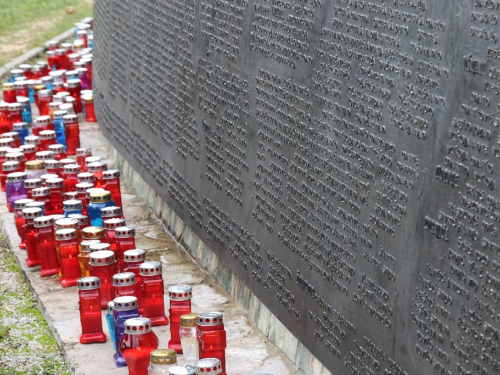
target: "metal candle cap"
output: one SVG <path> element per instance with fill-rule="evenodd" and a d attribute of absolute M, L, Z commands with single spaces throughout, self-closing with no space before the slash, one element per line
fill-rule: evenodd
<path fill-rule="evenodd" d="M 0 138 L 0 146 L 3 147 L 13 147 L 14 143 L 14 140 L 11 138 Z"/>
<path fill-rule="evenodd" d="M 6 161 L 15 161 L 20 162 L 24 161 L 24 153 L 22 152 L 10 152 L 6 154 Z"/>
<path fill-rule="evenodd" d="M 52 90 L 48 89 L 42 89 L 44 90 L 40 90 L 38 93 L 39 98 L 42 97 L 52 97 L 53 95 Z M 47 77 L 42 77 L 42 82 L 45 84 L 53 81 L 53 78 L 51 77 L 45 76 Z M 36 120 L 35 121 L 36 123 Z"/>
<path fill-rule="evenodd" d="M 35 146 L 40 144 L 40 137 L 36 136 L 26 136 L 25 139 L 25 143 L 29 145 L 35 145 Z"/>
<path fill-rule="evenodd" d="M 42 212 L 45 210 L 45 202 L 41 202 L 36 201 L 28 203 L 24 206 L 27 208 L 32 207 L 30 208 L 36 207 L 34 208 L 39 208 L 43 211 Z"/>
<path fill-rule="evenodd" d="M 103 191 L 97 192 L 95 191 L 91 192 L 90 197 L 91 201 L 95 203 L 107 202 L 111 200 L 111 194 L 109 191 L 105 190 Z"/>
<path fill-rule="evenodd" d="M 138 307 L 138 302 L 136 297 L 132 296 L 123 296 L 121 297 L 117 297 L 113 300 L 114 306 L 114 310 L 119 311 L 127 311 L 135 309 L 139 308 Z"/>
<path fill-rule="evenodd" d="M 60 164 L 59 161 L 52 159 L 48 160 L 45 160 L 45 165 L 47 169 L 58 169 L 60 168 Z"/>
<path fill-rule="evenodd" d="M 90 148 L 86 147 L 76 148 L 76 156 L 88 156 L 92 155 L 91 150 Z"/>
<path fill-rule="evenodd" d="M 46 182 L 49 179 L 59 178 L 57 174 L 52 174 L 48 173 L 43 175 L 40 176 L 41 180 Z"/>
<path fill-rule="evenodd" d="M 7 154 L 7 153 L 11 152 L 12 148 L 10 147 L 0 147 L 0 156 L 6 156 Z"/>
<path fill-rule="evenodd" d="M 34 200 L 33 199 L 29 199 L 25 198 L 26 199 L 20 199 L 15 201 L 14 205 L 14 209 L 16 210 L 20 210 L 24 209 L 26 204 L 29 203 L 34 202 Z"/>
<path fill-rule="evenodd" d="M 42 130 L 44 131 L 40 131 L 39 134 L 40 139 L 45 140 L 55 139 L 56 138 L 56 134 L 55 131 L 51 130 Z"/>
<path fill-rule="evenodd" d="M 43 216 L 35 218 L 34 222 L 34 226 L 37 228 L 52 227 L 54 224 L 54 219 L 50 216 Z"/>
<path fill-rule="evenodd" d="M 152 364 L 165 365 L 173 365 L 177 363 L 176 358 L 176 354 L 175 350 L 169 349 L 155 349 L 157 350 L 153 350 L 150 354 L 150 361 Z"/>
<path fill-rule="evenodd" d="M 107 250 L 100 250 L 102 251 L 98 251 L 90 253 L 90 264 L 93 266 L 104 266 L 109 265 L 115 263 L 115 257 L 113 251 Z M 97 245 L 92 245 L 95 246 Z"/>
<path fill-rule="evenodd" d="M 88 226 L 89 222 L 89 218 L 87 215 L 79 214 L 71 214 L 67 216 L 69 217 L 67 218 L 77 219 L 79 222 L 79 226 L 80 228 Z"/>
<path fill-rule="evenodd" d="M 61 178 L 51 178 L 53 179 L 48 179 L 45 181 L 48 188 L 62 188 L 64 184 L 64 180 Z"/>
<path fill-rule="evenodd" d="M 114 310 L 114 301 L 109 301 L 108 304 L 108 308 L 107 310 L 108 314 L 112 314 Z"/>
<path fill-rule="evenodd" d="M 136 283 L 136 277 L 134 273 L 132 272 L 121 272 L 123 273 L 118 273 L 113 276 L 113 285 L 116 286 L 124 286 L 135 285 Z"/>
<path fill-rule="evenodd" d="M 62 196 L 63 201 L 71 200 L 76 199 L 78 199 L 78 193 L 75 191 L 67 191 L 63 193 Z"/>
<path fill-rule="evenodd" d="M 26 170 L 43 170 L 45 167 L 44 161 L 42 160 L 34 160 L 30 161 L 27 161 L 25 164 Z"/>
<path fill-rule="evenodd" d="M 187 285 L 180 284 L 178 285 L 174 285 L 168 288 L 169 296 L 170 299 L 176 301 L 183 301 L 190 300 L 192 297 L 192 290 L 191 286 Z"/>
<path fill-rule="evenodd" d="M 51 151 L 38 151 L 40 152 L 36 152 L 36 160 L 50 160 L 54 159 L 54 153 Z"/>
<path fill-rule="evenodd" d="M 129 334 L 135 335 L 139 334 L 143 334 L 151 332 L 151 323 L 150 319 L 146 318 L 132 318 L 125 321 L 125 328 L 124 333 Z"/>
<path fill-rule="evenodd" d="M 68 114 L 68 112 L 64 110 L 53 111 L 54 120 L 57 119 L 63 119 L 64 116 Z M 60 94 L 58 97 L 62 97 Z"/>
<path fill-rule="evenodd" d="M 95 177 L 93 173 L 87 172 L 82 172 L 77 175 L 79 183 L 80 182 L 87 182 L 92 183 L 95 181 Z"/>
<path fill-rule="evenodd" d="M 43 116 L 38 116 L 35 120 L 35 125 L 47 125 L 51 123 L 51 119 L 50 116 L 46 115 L 41 115 Z"/>
<path fill-rule="evenodd" d="M 42 216 L 42 209 L 37 207 L 27 207 L 22 210 L 22 217 L 25 219 L 34 219 L 38 217 Z"/>
<path fill-rule="evenodd" d="M 62 218 L 64 219 L 59 219 L 55 221 L 56 228 L 57 230 L 68 229 L 75 229 L 75 230 L 79 228 L 79 223 L 78 219 L 70 218 Z"/>
<path fill-rule="evenodd" d="M 102 158 L 99 156 L 89 156 L 85 158 L 85 162 L 86 164 L 87 165 L 91 163 L 100 161 Z"/>
<path fill-rule="evenodd" d="M 222 368 L 220 360 L 216 358 L 205 358 L 197 361 L 195 364 L 199 369 L 199 373 L 201 374 L 214 375 L 218 375 L 222 373 Z"/>
<path fill-rule="evenodd" d="M 180 316 L 180 325 L 183 327 L 196 327 L 197 324 L 196 321 L 198 317 L 198 314 L 196 313 L 187 313 L 189 314 L 184 314 Z"/>
<path fill-rule="evenodd" d="M 88 247 L 88 251 L 91 253 L 98 251 L 104 251 L 111 250 L 111 247 L 109 243 L 101 243 L 99 240 L 99 243 L 93 244 Z"/>
<path fill-rule="evenodd" d="M 56 230 L 56 240 L 62 241 L 65 240 L 76 239 L 77 235 L 76 230 L 74 229 L 58 229 L 60 230 Z M 57 226 L 57 221 L 56 224 Z"/>
<path fill-rule="evenodd" d="M 104 229 L 111 230 L 121 227 L 125 225 L 125 220 L 121 218 L 115 218 L 111 219 L 108 219 L 103 221 L 103 225 Z"/>
<path fill-rule="evenodd" d="M 18 122 L 13 124 L 13 129 L 16 130 L 21 130 L 26 129 L 28 128 L 28 124 L 25 122 Z"/>
<path fill-rule="evenodd" d="M 221 312 L 206 312 L 204 313 L 200 313 L 198 316 L 197 320 L 197 324 L 201 326 L 215 326 L 222 325 L 223 323 L 223 317 Z"/>
<path fill-rule="evenodd" d="M 62 166 L 63 166 L 71 164 L 75 164 L 75 160 L 74 160 L 70 158 L 67 158 L 59 160 Z"/>
<path fill-rule="evenodd" d="M 198 369 L 200 369 L 196 366 L 188 365 L 180 365 L 176 366 L 173 366 L 168 369 L 170 375 L 197 375 L 198 373 Z"/>
<path fill-rule="evenodd" d="M 23 144 L 25 145 L 21 145 L 20 147 L 22 150 L 24 154 L 36 153 L 36 145 L 32 144 Z M 26 142 L 26 139 L 25 140 Z"/>
<path fill-rule="evenodd" d="M 63 202 L 63 209 L 66 210 L 77 210 L 82 209 L 82 204 L 81 200 L 75 199 L 70 199 L 72 200 L 67 200 Z"/>
<path fill-rule="evenodd" d="M 50 151 L 51 151 L 55 154 L 65 153 L 65 150 L 63 145 L 61 144 L 53 144 L 48 146 Z"/>
<path fill-rule="evenodd" d="M 50 189 L 46 187 L 41 187 L 32 190 L 32 195 L 33 197 L 37 197 L 50 196 Z"/>
<path fill-rule="evenodd" d="M 77 174 L 81 173 L 81 169 L 80 165 L 76 164 L 67 164 L 69 165 L 64 165 L 63 169 L 63 173 L 66 174 Z"/>
<path fill-rule="evenodd" d="M 17 171 L 20 169 L 20 165 L 18 161 L 7 161 L 2 164 L 2 169 L 4 172 L 8 172 Z"/>
<path fill-rule="evenodd" d="M 1 138 L 13 138 L 11 139 L 16 140 L 20 139 L 20 137 L 19 133 L 12 131 L 13 132 L 8 132 L 1 134 Z"/>
<path fill-rule="evenodd" d="M 118 238 L 122 238 L 135 237 L 135 229 L 134 227 L 126 226 L 122 226 L 115 229 L 115 237 Z"/>
<path fill-rule="evenodd" d="M 28 189 L 32 189 L 41 187 L 42 185 L 42 180 L 38 178 L 34 179 L 28 179 L 24 181 L 24 187 Z"/>
<path fill-rule="evenodd" d="M 162 266 L 160 262 L 153 261 L 149 261 L 144 263 L 140 265 L 140 275 L 143 276 L 150 276 L 161 275 L 162 273 Z"/>
<path fill-rule="evenodd" d="M 80 194 L 86 194 L 86 190 L 93 187 L 94 185 L 93 183 L 85 182 L 81 182 L 77 184 L 76 183 L 77 193 Z"/>
<path fill-rule="evenodd" d="M 116 206 L 110 206 L 101 209 L 101 218 L 104 219 L 108 217 L 122 216 L 122 210 L 120 207 Z"/>
<path fill-rule="evenodd" d="M 60 214 L 55 214 L 50 216 L 52 217 L 54 221 L 54 226 L 55 224 L 55 222 L 61 219 L 64 219 L 65 217 L 64 215 Z"/>
<path fill-rule="evenodd" d="M 124 261 L 129 263 L 134 262 L 144 262 L 145 260 L 145 251 L 141 249 L 132 249 L 124 252 Z"/>
<path fill-rule="evenodd" d="M 82 241 L 80 245 L 81 245 L 81 252 L 90 252 L 90 246 L 97 244 L 101 243 L 100 242 L 99 240 L 85 240 L 83 241 Z"/>
<path fill-rule="evenodd" d="M 14 172 L 7 175 L 7 182 L 24 182 L 27 178 L 27 173 L 25 172 Z"/>
<path fill-rule="evenodd" d="M 87 170 L 90 172 L 106 171 L 107 169 L 107 163 L 103 161 L 97 161 L 99 162 L 94 162 L 87 164 Z"/>
<path fill-rule="evenodd" d="M 102 239 L 104 236 L 104 228 L 95 226 L 91 226 L 86 228 L 82 229 L 82 237 L 87 240 L 94 239 Z"/>
<path fill-rule="evenodd" d="M 91 277 L 83 277 L 77 280 L 77 289 L 80 290 L 92 290 L 99 289 L 100 287 L 100 281 L 99 277 L 93 276 L 89 276 Z"/>
<path fill-rule="evenodd" d="M 120 171 L 115 169 L 111 169 L 113 170 L 108 170 L 103 172 L 103 177 L 101 177 L 105 180 L 112 179 L 116 179 L 120 177 Z"/>

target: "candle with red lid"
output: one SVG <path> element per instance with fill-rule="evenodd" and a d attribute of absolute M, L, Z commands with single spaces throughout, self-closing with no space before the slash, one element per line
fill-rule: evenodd
<path fill-rule="evenodd" d="M 24 181 L 24 186 L 26 190 L 27 194 L 27 198 L 31 199 L 32 197 L 32 190 L 38 188 L 42 187 L 42 180 L 39 178 L 35 178 L 37 179 L 28 179 Z"/>
<path fill-rule="evenodd" d="M 87 171 L 93 173 L 95 178 L 94 185 L 98 188 L 104 188 L 105 184 L 105 182 L 103 179 L 103 174 L 107 169 L 107 163 L 101 160 L 102 161 L 94 162 L 87 164 Z"/>
<path fill-rule="evenodd" d="M 61 144 L 51 144 L 53 145 L 49 145 L 49 151 L 52 151 L 54 155 L 54 160 L 58 161 L 62 159 L 66 159 L 67 157 L 67 155 L 63 145 Z"/>
<path fill-rule="evenodd" d="M 82 331 L 80 338 L 80 343 L 85 344 L 101 342 L 105 342 L 107 338 L 103 332 L 100 302 L 101 298 L 100 287 L 100 281 L 98 277 L 94 277 L 85 277 L 77 279 L 77 288 L 79 292 L 79 306 Z"/>
<path fill-rule="evenodd" d="M 73 114 L 68 114 L 64 116 L 65 132 L 68 155 L 76 155 L 77 151 L 80 147 L 80 134 L 79 125 L 77 119 L 77 115 Z M 77 163 L 80 164 L 77 159 Z"/>
<path fill-rule="evenodd" d="M 169 316 L 170 318 L 170 328 L 171 338 L 168 343 L 168 348 L 176 351 L 176 353 L 182 353 L 182 348 L 179 334 L 180 324 L 180 319 L 181 315 L 187 314 L 191 313 L 191 308 L 192 288 L 188 285 L 179 284 L 181 285 L 174 285 L 168 288 L 168 293 L 170 300 Z"/>
<path fill-rule="evenodd" d="M 36 146 L 33 144 L 25 144 L 20 147 L 24 153 L 25 161 L 34 161 L 36 158 Z M 29 137 L 25 137 L 25 143 L 27 138 Z"/>
<path fill-rule="evenodd" d="M 56 175 L 59 178 L 63 177 L 62 176 L 62 170 L 59 161 L 53 159 L 49 159 L 44 161 L 46 168 L 48 174 Z"/>
<path fill-rule="evenodd" d="M 110 191 L 113 200 L 116 204 L 116 206 L 122 207 L 121 193 L 120 184 L 120 171 L 115 169 L 111 170 L 107 170 L 103 172 L 102 178 L 104 182 L 104 189 Z"/>
<path fill-rule="evenodd" d="M 25 236 L 24 225 L 24 219 L 22 215 L 22 211 L 27 203 L 33 202 L 35 200 L 26 198 L 24 199 L 20 199 L 15 201 L 14 206 L 14 215 L 16 228 L 17 232 L 21 239 L 19 246 L 22 250 L 26 248 Z"/>
<path fill-rule="evenodd" d="M 50 189 L 50 193 L 51 205 L 53 214 L 63 214 L 63 202 L 62 197 L 64 180 L 61 178 L 53 178 L 46 180 L 46 186 Z"/>
<path fill-rule="evenodd" d="M 88 157 L 92 156 L 91 149 L 87 147 L 80 147 L 76 149 L 76 163 L 80 165 L 82 172 L 86 172 L 86 166 L 85 159 Z"/>
<path fill-rule="evenodd" d="M 8 132 L 6 132 L 1 134 L 1 137 L 4 138 L 9 138 L 13 139 L 13 146 L 16 147 L 16 148 L 21 146 L 22 144 L 21 138 L 18 132 L 12 131 Z M 18 123 L 24 123 L 22 122 L 15 122 Z"/>
<path fill-rule="evenodd" d="M 222 369 L 221 375 L 226 375 L 225 360 L 226 338 L 226 334 L 223 322 L 223 317 L 221 312 L 207 312 L 205 313 L 199 313 L 197 321 L 197 333 L 200 359 L 207 358 L 216 358 L 220 360 Z"/>
<path fill-rule="evenodd" d="M 91 251 L 90 246 L 95 244 L 99 244 L 101 242 L 98 240 L 83 240 L 80 245 L 81 249 L 80 253 L 78 256 L 81 271 L 82 277 L 85 277 L 90 276 L 89 264 L 90 258 L 90 253 Z M 100 302 L 99 304 L 99 310 L 100 308 Z"/>
<path fill-rule="evenodd" d="M 78 182 L 78 174 L 81 172 L 80 167 L 78 164 L 70 164 L 63 167 L 64 183 L 64 190 L 67 191 L 76 191 L 76 185 Z"/>
<path fill-rule="evenodd" d="M 149 318 L 133 318 L 125 321 L 125 330 L 119 344 L 117 343 L 118 348 L 125 359 L 129 370 L 129 375 L 148 375 L 147 370 L 150 358 L 150 352 L 158 348 L 159 342 L 158 338 L 151 329 L 152 324 Z"/>
<path fill-rule="evenodd" d="M 136 248 L 135 241 L 135 228 L 128 226 L 122 226 L 115 229 L 116 247 L 116 252 L 118 260 L 119 266 L 120 271 L 123 272 L 126 267 L 124 256 L 125 251 L 132 250 Z"/>
<path fill-rule="evenodd" d="M 114 254 L 112 251 L 104 250 L 102 251 L 97 251 L 90 254 L 90 274 L 93 276 L 97 276 L 101 281 L 101 309 L 107 309 L 108 302 L 114 300 L 114 291 L 112 287 L 112 276 L 117 273 L 118 269 Z"/>
<path fill-rule="evenodd" d="M 27 198 L 26 188 L 25 190 L 24 186 L 24 182 L 27 178 L 27 172 L 13 172 L 8 175 L 7 174 L 6 191 L 5 191 L 7 202 L 6 201 L 9 212 L 13 212 L 14 202 L 19 199 Z"/>
<path fill-rule="evenodd" d="M 60 261 L 60 283 L 62 287 L 68 287 L 77 285 L 77 280 L 81 277 L 81 273 L 78 259 L 79 251 L 77 240 L 77 234 L 75 229 L 61 229 L 56 231 L 56 248 L 58 252 L 58 256 Z"/>
<path fill-rule="evenodd" d="M 105 232 L 105 236 L 107 240 L 106 242 L 110 244 L 111 248 L 111 251 L 113 251 L 115 255 L 116 260 L 119 261 L 119 256 L 117 252 L 117 247 L 116 243 L 115 230 L 116 228 L 121 227 L 125 225 L 125 220 L 121 218 L 117 218 L 115 219 L 111 219 L 103 220 L 103 225 Z"/>
<path fill-rule="evenodd" d="M 18 162 L 19 164 L 20 171 L 25 171 L 25 157 L 23 152 L 10 152 L 6 154 L 6 160 L 7 162 L 12 161 Z"/>
<path fill-rule="evenodd" d="M 36 231 L 34 226 L 34 222 L 35 218 L 42 216 L 42 209 L 35 207 L 30 207 L 22 209 L 22 214 L 24 221 L 24 229 L 26 246 L 27 256 L 26 262 L 28 267 L 32 267 L 37 266 L 41 264 L 40 255 L 37 249 L 36 242 Z"/>
<path fill-rule="evenodd" d="M 15 161 L 7 161 L 2 164 L 2 172 L 0 175 L 0 187 L 1 191 L 5 191 L 7 179 L 7 175 L 14 172 L 21 172 L 21 169 L 19 163 Z"/>
<path fill-rule="evenodd" d="M 43 90 L 38 91 L 38 107 L 40 115 L 44 116 L 49 114 L 49 103 L 52 102 L 53 96 L 53 91 L 49 89 L 45 89 Z M 33 134 L 37 135 L 36 128 L 33 129 Z M 50 116 L 49 119 L 50 121 Z"/>
<path fill-rule="evenodd" d="M 59 272 L 59 264 L 55 245 L 53 224 L 54 226 L 54 219 L 50 216 L 41 216 L 34 219 L 34 226 L 36 230 L 36 242 L 37 250 L 40 254 L 41 266 L 41 276 L 43 277 L 58 274 Z"/>
<path fill-rule="evenodd" d="M 31 193 L 33 198 L 36 202 L 41 202 L 45 203 L 45 215 L 49 215 L 53 214 L 53 211 L 51 203 L 51 192 L 49 188 L 47 187 L 41 187 L 39 188 L 33 189 Z"/>
<path fill-rule="evenodd" d="M 164 284 L 162 276 L 162 265 L 158 262 L 152 261 L 150 262 L 146 262 L 140 265 L 141 287 L 144 300 L 143 316 L 149 318 L 151 321 L 153 326 L 167 325 L 169 321 L 165 315 L 164 298 Z"/>
<path fill-rule="evenodd" d="M 39 132 L 40 142 L 40 150 L 43 151 L 49 151 L 49 145 L 55 145 L 57 144 L 55 131 L 51 130 L 44 130 Z M 52 153 L 52 157 L 53 159 L 53 155 Z"/>

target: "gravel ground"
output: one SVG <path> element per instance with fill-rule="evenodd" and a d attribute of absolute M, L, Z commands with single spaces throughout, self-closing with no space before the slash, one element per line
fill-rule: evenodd
<path fill-rule="evenodd" d="M 33 375 L 63 375 L 70 374 L 62 356 L 59 346 L 50 331 L 39 309 L 35 299 L 29 290 L 11 253 L 4 241 L 0 239 L 0 375 L 28 374 Z"/>

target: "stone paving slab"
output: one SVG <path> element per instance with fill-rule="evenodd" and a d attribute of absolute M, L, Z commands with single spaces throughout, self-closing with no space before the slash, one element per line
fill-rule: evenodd
<path fill-rule="evenodd" d="M 304 373 L 296 368 L 277 347 L 269 343 L 265 337 L 250 321 L 248 316 L 224 290 L 214 277 L 198 266 L 176 240 L 166 232 L 160 221 L 133 188 L 122 182 L 123 208 L 127 224 L 135 226 L 137 231 L 136 242 L 137 247 L 144 249 L 148 260 L 157 260 L 162 262 L 165 288 L 180 283 L 192 285 L 193 291 L 192 308 L 193 312 L 211 311 L 223 311 L 228 343 L 226 354 L 228 375 L 249 375 L 261 372 L 270 372 L 280 375 L 298 375 Z M 66 360 L 72 373 L 82 375 L 108 374 L 113 375 L 128 374 L 127 368 L 115 368 L 112 358 L 114 352 L 105 320 L 105 312 L 103 312 L 103 328 L 108 337 L 107 343 L 83 345 L 78 342 L 81 330 L 78 309 L 78 297 L 76 287 L 68 288 L 61 288 L 57 275 L 43 278 L 39 274 L 40 267 L 27 268 L 25 260 L 26 252 L 18 247 L 20 240 L 17 234 L 12 214 L 8 213 L 4 204 L 0 204 L 0 218 L 3 232 L 8 239 L 13 253 L 37 299 L 43 314 L 63 351 Z M 94 155 L 101 156 L 111 168 L 114 164 L 113 151 L 106 139 L 102 135 L 97 124 L 81 123 L 81 145 L 91 147 Z M 160 346 L 165 348 L 170 337 L 168 326 L 152 328 L 160 339 Z M 0 192 L 0 202 L 5 202 L 5 194 Z M 178 363 L 185 363 L 181 354 L 178 358 Z M 164 300 L 168 311 L 168 298 Z"/>

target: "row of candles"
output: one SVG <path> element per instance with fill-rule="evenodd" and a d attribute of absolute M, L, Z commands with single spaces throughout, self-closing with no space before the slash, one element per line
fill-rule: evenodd
<path fill-rule="evenodd" d="M 59 274 L 59 281 L 62 287 L 77 286 L 82 333 L 79 340 L 84 345 L 108 340 L 103 330 L 101 310 L 107 310 L 106 319 L 115 351 L 113 358 L 117 367 L 128 366 L 129 375 L 186 374 L 225 374 L 226 333 L 221 312 L 192 313 L 191 308 L 192 288 L 187 285 L 174 285 L 167 290 L 170 301 L 169 320 L 165 314 L 164 287 L 161 263 L 145 260 L 145 251 L 135 247 L 135 228 L 126 225 L 123 214 L 119 170 L 108 170 L 107 163 L 97 156 L 93 156 L 90 149 L 81 147 L 78 114 L 82 113 L 89 123 L 95 121 L 91 87 L 91 49 L 85 49 L 92 40 L 92 19 L 77 24 L 76 39 L 73 44 L 49 44 L 48 63 L 41 61 L 33 66 L 21 65 L 19 70 L 12 70 L 10 82 L 3 86 L 4 102 L 0 102 L 0 187 L 6 194 L 6 204 L 10 212 L 14 213 L 16 228 L 21 240 L 19 247 L 26 250 L 28 267 L 40 266 L 41 277 Z M 166 349 L 159 349 L 159 340 L 151 327 L 170 324 L 171 338 Z M 31 108 L 30 101 L 38 107 L 40 115 L 34 119 L 30 136 Z M 176 354 L 184 353 L 187 365 L 177 365 Z"/>

